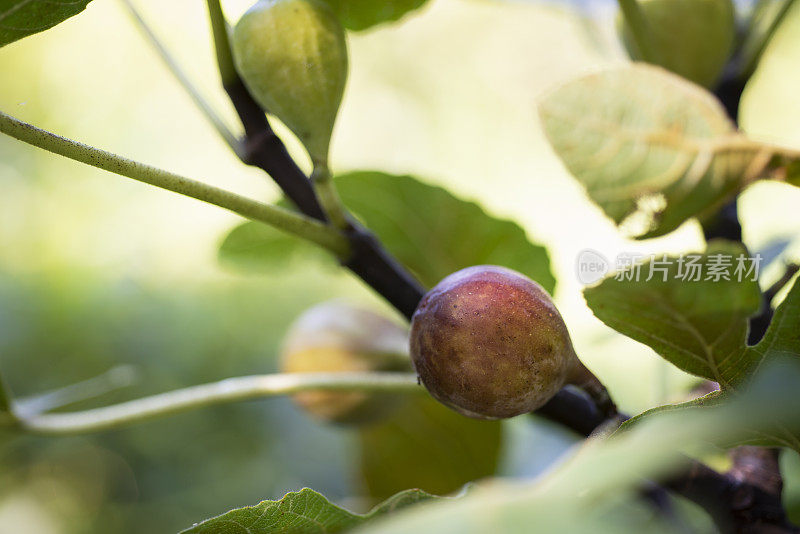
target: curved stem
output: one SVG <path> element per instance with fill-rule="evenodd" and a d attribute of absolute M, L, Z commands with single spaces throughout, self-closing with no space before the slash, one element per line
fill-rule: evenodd
<path fill-rule="evenodd" d="M 32 145 L 80 162 L 151 185 L 219 206 L 252 220 L 262 222 L 289 233 L 308 240 L 327 249 L 345 261 L 350 255 L 350 247 L 348 239 L 342 233 L 319 221 L 286 209 L 262 203 L 219 188 L 195 181 L 167 171 L 122 157 L 118 155 L 59 136 L 31 125 L 0 111 L 0 132 Z"/>
<path fill-rule="evenodd" d="M 224 122 L 191 82 L 185 73 L 141 15 L 133 3 L 129 0 L 120 0 L 125 6 L 132 19 L 158 54 L 164 63 L 200 110 L 227 144 L 236 152 L 240 152 L 240 145 L 237 139 Z"/>
<path fill-rule="evenodd" d="M 581 388 L 589 397 L 593 402 L 604 418 L 609 419 L 619 414 L 616 406 L 604 384 L 576 357 L 576 364 L 568 377 L 568 383 Z"/>
<path fill-rule="evenodd" d="M 15 422 L 18 428 L 31 433 L 53 435 L 66 435 L 102 431 L 188 410 L 239 401 L 290 394 L 312 390 L 338 391 L 425 392 L 424 388 L 418 385 L 416 374 L 406 373 L 296 373 L 250 376 L 231 378 L 217 382 L 190 387 L 105 407 L 69 413 L 38 414 L 20 418 Z"/>

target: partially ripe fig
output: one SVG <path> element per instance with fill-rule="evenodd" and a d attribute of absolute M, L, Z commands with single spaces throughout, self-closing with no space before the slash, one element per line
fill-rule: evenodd
<path fill-rule="evenodd" d="M 412 360 L 423 384 L 436 399 L 467 416 L 486 419 L 507 418 L 535 410 L 543 405 L 574 376 L 585 369 L 576 356 L 565 324 L 548 294 L 535 282 L 515 271 L 498 266 L 475 266 L 458 271 L 445 278 L 423 298 L 413 316 L 410 343 Z"/>
<path fill-rule="evenodd" d="M 260 0 L 245 13 L 235 27 L 232 40 L 233 54 L 237 69 L 249 91 L 259 104 L 286 124 L 303 143 L 315 164 L 326 164 L 335 119 L 341 102 L 347 75 L 348 59 L 344 31 L 336 16 L 328 5 L 318 0 Z"/>
<path fill-rule="evenodd" d="M 340 302 L 329 302 L 317 305 L 304 312 L 291 326 L 285 339 L 281 360 L 282 371 L 289 373 L 411 371 L 412 367 L 407 351 L 408 341 L 407 330 L 388 319 L 371 311 Z M 293 400 L 315 418 L 323 421 L 345 424 L 360 424 L 374 421 L 388 414 L 398 403 L 401 397 L 395 394 L 354 392 L 309 391 L 294 395 Z"/>
<path fill-rule="evenodd" d="M 706 87 L 711 87 L 717 82 L 731 55 L 736 33 L 735 10 L 732 0 L 638 0 L 647 26 L 647 31 L 658 57 L 657 64 L 683 77 Z M 634 61 L 642 59 L 630 29 L 620 14 L 618 25 L 623 43 Z"/>

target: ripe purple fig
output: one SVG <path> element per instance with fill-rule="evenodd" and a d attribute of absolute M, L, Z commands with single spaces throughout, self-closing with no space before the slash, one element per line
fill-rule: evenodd
<path fill-rule="evenodd" d="M 412 359 L 422 382 L 436 399 L 467 416 L 485 419 L 495 419 L 511 417 L 538 409 L 554 396 L 568 381 L 581 380 L 588 372 L 576 356 L 565 324 L 547 292 L 535 282 L 515 271 L 498 266 L 473 266 L 447 276 L 423 298 L 413 316 L 410 345 Z"/>

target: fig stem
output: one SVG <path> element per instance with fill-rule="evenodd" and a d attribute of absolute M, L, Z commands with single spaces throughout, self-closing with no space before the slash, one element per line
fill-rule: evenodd
<path fill-rule="evenodd" d="M 316 163 L 310 178 L 313 184 L 321 204 L 333 226 L 340 229 L 346 229 L 349 225 L 347 213 L 335 187 L 330 171 L 326 163 Z"/>
<path fill-rule="evenodd" d="M 334 373 L 293 373 L 245 376 L 184 388 L 104 407 L 74 412 L 26 414 L 15 413 L 16 419 L 2 422 L 29 433 L 49 435 L 69 435 L 103 431 L 193 409 L 246 400 L 293 394 L 306 391 L 359 391 L 405 393 L 424 393 L 425 389 L 417 384 L 416 374 L 410 373 L 353 373 L 338 372 Z"/>
<path fill-rule="evenodd" d="M 223 86 L 237 82 L 239 78 L 238 74 L 235 68 L 229 36 L 229 28 L 221 7 L 219 0 L 206 0 L 211 25 L 217 63 L 221 79 Z"/>
<path fill-rule="evenodd" d="M 241 150 L 240 143 L 236 137 L 206 99 L 202 95 L 183 70 L 154 31 L 142 16 L 137 7 L 129 0 L 120 0 L 125 7 L 132 20 L 159 56 L 168 69 L 186 92 L 197 107 L 206 118 L 229 147 L 237 153 Z"/>
<path fill-rule="evenodd" d="M 190 179 L 171 172 L 126 158 L 110 152 L 65 138 L 34 126 L 0 111 L 0 132 L 34 146 L 82 163 L 205 202 L 221 207 L 249 219 L 267 224 L 285 232 L 308 240 L 330 251 L 342 260 L 350 257 L 350 243 L 344 234 L 326 224 L 290 210 L 260 202 L 223 189 Z"/>

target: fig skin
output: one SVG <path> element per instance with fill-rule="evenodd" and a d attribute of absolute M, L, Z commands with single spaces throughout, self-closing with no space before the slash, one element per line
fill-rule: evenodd
<path fill-rule="evenodd" d="M 498 266 L 474 266 L 456 272 L 445 278 L 423 298 L 412 318 L 410 349 L 413 362 L 422 382 L 437 400 L 467 416 L 484 419 L 507 418 L 536 410 L 553 397 L 582 365 L 576 356 L 565 324 L 547 292 L 535 282 L 515 271 Z"/>
<path fill-rule="evenodd" d="M 348 54 L 344 29 L 328 4 L 319 0 L 259 0 L 243 15 L 234 28 L 231 40 L 233 55 L 237 70 L 252 96 L 266 111 L 280 119 L 303 143 L 315 165 L 327 163 L 330 140 L 346 83 L 348 67 Z"/>
<path fill-rule="evenodd" d="M 288 373 L 351 372 L 392 372 L 411 371 L 412 367 L 407 351 L 408 331 L 390 320 L 369 310 L 344 303 L 335 301 L 319 304 L 305 311 L 291 326 L 284 341 L 281 357 L 281 370 Z M 293 401 L 315 419 L 325 422 L 347 425 L 360 425 L 374 422 L 385 417 L 401 403 L 402 396 L 396 394 L 352 392 L 309 391 L 292 395 Z"/>

